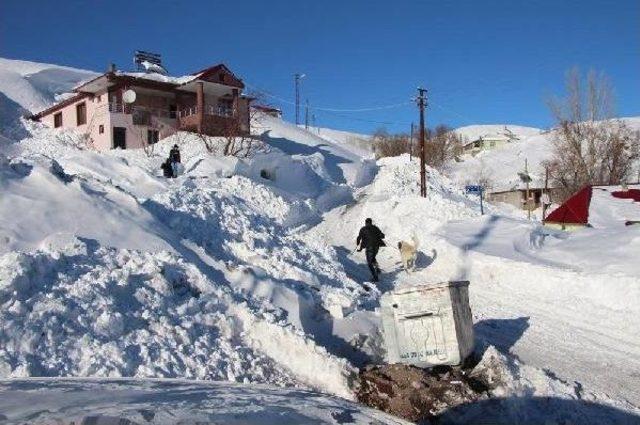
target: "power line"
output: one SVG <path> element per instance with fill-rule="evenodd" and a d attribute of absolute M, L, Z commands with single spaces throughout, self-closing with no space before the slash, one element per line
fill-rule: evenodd
<path fill-rule="evenodd" d="M 351 116 L 346 116 L 336 113 L 323 110 L 318 111 L 324 113 L 334 116 L 347 120 L 363 122 L 370 123 L 386 125 L 393 125 L 404 126 L 410 123 L 409 122 L 389 121 L 381 121 L 359 118 Z M 314 109 L 312 106 L 310 109 Z"/>
<path fill-rule="evenodd" d="M 348 109 L 338 108 L 315 107 L 310 108 L 318 111 L 331 112 L 365 112 L 390 109 L 413 104 L 409 101 L 405 102 L 392 104 L 372 107 L 358 108 Z M 258 87 L 245 83 L 248 86 L 254 89 L 259 91 L 267 96 L 285 103 L 291 105 L 297 105 L 297 103 L 293 101 L 283 98 Z"/>

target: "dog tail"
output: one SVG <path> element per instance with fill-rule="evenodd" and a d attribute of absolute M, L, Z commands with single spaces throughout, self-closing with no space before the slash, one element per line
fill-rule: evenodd
<path fill-rule="evenodd" d="M 419 247 L 419 241 L 416 235 L 414 233 L 411 238 L 415 248 L 418 249 Z"/>

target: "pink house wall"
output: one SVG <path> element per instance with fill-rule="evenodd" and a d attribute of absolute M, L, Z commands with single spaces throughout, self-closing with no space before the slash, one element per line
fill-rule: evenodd
<path fill-rule="evenodd" d="M 107 150 L 111 148 L 111 134 L 110 117 L 106 93 L 93 97 L 89 96 L 83 98 L 41 118 L 41 122 L 52 128 L 54 127 L 54 116 L 59 113 L 62 113 L 62 128 L 69 128 L 87 134 L 95 148 L 99 150 Z M 84 102 L 86 106 L 86 124 L 77 126 L 77 117 L 76 106 Z M 102 134 L 100 131 L 102 125 Z"/>

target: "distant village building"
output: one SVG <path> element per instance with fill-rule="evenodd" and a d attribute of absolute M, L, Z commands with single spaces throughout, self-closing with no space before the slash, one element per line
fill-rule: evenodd
<path fill-rule="evenodd" d="M 282 118 L 282 112 L 280 109 L 272 107 L 261 105 L 252 105 L 251 107 L 255 110 L 259 111 L 267 115 L 277 118 Z"/>
<path fill-rule="evenodd" d="M 87 134 L 94 147 L 99 150 L 140 148 L 151 144 L 178 131 L 191 131 L 212 136 L 241 135 L 250 133 L 249 110 L 251 98 L 241 94 L 245 86 L 224 64 L 218 64 L 187 76 L 173 77 L 165 75 L 163 67 L 147 66 L 144 72 L 122 72 L 114 69 L 74 88 L 74 95 L 32 116 L 36 120 L 40 121 L 53 128 L 72 128 Z"/>
<path fill-rule="evenodd" d="M 482 135 L 473 140 L 466 143 L 463 146 L 465 153 L 470 153 L 471 155 L 475 155 L 481 152 L 503 147 L 507 144 L 518 140 L 520 139 L 505 126 L 504 131 L 500 133 Z"/>
<path fill-rule="evenodd" d="M 534 210 L 542 206 L 545 193 L 550 199 L 553 199 L 554 189 L 541 187 L 532 187 L 528 189 L 519 187 L 514 189 L 491 192 L 487 194 L 487 200 L 493 202 L 500 202 L 509 204 L 524 210 Z"/>

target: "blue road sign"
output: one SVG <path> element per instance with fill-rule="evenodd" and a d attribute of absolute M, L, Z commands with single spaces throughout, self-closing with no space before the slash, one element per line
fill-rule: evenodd
<path fill-rule="evenodd" d="M 479 195 L 480 197 L 480 210 L 482 216 L 484 214 L 483 201 L 483 192 L 484 188 L 480 185 L 466 185 L 465 188 L 466 193 Z"/>
<path fill-rule="evenodd" d="M 478 185 L 468 185 L 466 186 L 465 187 L 465 191 L 468 193 L 473 193 L 478 194 L 482 192 L 482 186 Z"/>

